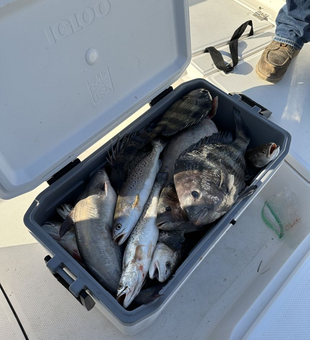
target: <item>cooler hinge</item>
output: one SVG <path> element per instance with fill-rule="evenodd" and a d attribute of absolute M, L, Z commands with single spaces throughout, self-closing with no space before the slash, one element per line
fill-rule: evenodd
<path fill-rule="evenodd" d="M 262 21 L 264 20 L 268 20 L 267 19 L 269 15 L 265 13 L 260 9 L 254 13 L 253 16 L 257 18 Z"/>
<path fill-rule="evenodd" d="M 173 91 L 173 87 L 171 85 L 170 87 L 166 89 L 158 95 L 153 99 L 151 101 L 149 104 L 151 107 L 161 100 L 167 95 L 171 92 Z"/>
<path fill-rule="evenodd" d="M 49 179 L 47 181 L 48 184 L 50 185 L 57 181 L 58 180 L 73 168 L 81 162 L 78 158 L 68 164 L 63 168 L 56 173 Z"/>

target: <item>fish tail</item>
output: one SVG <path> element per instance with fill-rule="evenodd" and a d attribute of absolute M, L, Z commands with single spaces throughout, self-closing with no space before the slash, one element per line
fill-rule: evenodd
<path fill-rule="evenodd" d="M 160 152 L 163 150 L 166 145 L 168 141 L 166 138 L 160 137 L 162 138 L 157 138 L 152 140 L 151 143 L 154 148 L 158 148 Z"/>
<path fill-rule="evenodd" d="M 235 122 L 236 128 L 236 140 L 239 145 L 245 149 L 246 149 L 250 141 L 249 133 L 249 129 L 248 128 L 245 124 L 242 118 L 239 110 L 238 110 L 234 107 L 233 111 L 234 115 Z"/>
<path fill-rule="evenodd" d="M 72 217 L 72 213 L 70 213 L 66 218 L 62 224 L 59 231 L 59 237 L 63 237 L 68 231 L 72 229 L 74 225 L 74 221 Z"/>

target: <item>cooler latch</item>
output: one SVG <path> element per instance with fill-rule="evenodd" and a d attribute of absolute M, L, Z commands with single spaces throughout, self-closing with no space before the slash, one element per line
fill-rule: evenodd
<path fill-rule="evenodd" d="M 234 92 L 233 93 L 229 93 L 235 100 L 240 101 L 251 107 L 252 111 L 254 111 L 259 114 L 267 118 L 268 118 L 271 116 L 272 112 L 260 104 L 250 98 L 242 93 L 238 93 Z"/>
<path fill-rule="evenodd" d="M 53 275 L 57 280 L 59 282 L 74 296 L 77 301 L 81 304 L 89 311 L 95 306 L 95 302 L 92 298 L 86 291 L 84 288 L 84 284 L 79 279 L 75 280 L 67 273 L 64 270 L 61 265 L 61 262 L 56 257 L 52 258 L 48 254 L 44 259 L 47 266 Z"/>
<path fill-rule="evenodd" d="M 50 185 L 57 181 L 60 178 L 64 175 L 81 162 L 78 158 L 68 164 L 56 173 L 49 179 L 47 181 L 48 184 Z"/>
<path fill-rule="evenodd" d="M 167 95 L 171 92 L 173 91 L 173 87 L 171 85 L 170 87 L 166 89 L 158 95 L 153 99 L 151 101 L 149 104 L 151 107 L 155 105 L 155 104 L 161 100 Z"/>

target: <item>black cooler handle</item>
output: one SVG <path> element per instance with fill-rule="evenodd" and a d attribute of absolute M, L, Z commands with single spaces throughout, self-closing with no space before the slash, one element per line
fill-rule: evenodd
<path fill-rule="evenodd" d="M 240 101 L 251 107 L 252 110 L 261 115 L 267 118 L 268 118 L 271 116 L 272 112 L 263 106 L 247 96 L 242 93 L 236 92 L 231 92 L 233 93 L 229 93 L 235 100 Z"/>
<path fill-rule="evenodd" d="M 81 284 L 78 279 L 74 280 L 69 274 L 65 272 L 60 263 L 56 257 L 52 258 L 49 254 L 44 259 L 46 265 L 56 279 L 74 296 L 76 300 L 80 303 L 89 311 L 95 306 L 95 302 L 90 295 L 86 292 L 84 288 L 81 287 Z"/>

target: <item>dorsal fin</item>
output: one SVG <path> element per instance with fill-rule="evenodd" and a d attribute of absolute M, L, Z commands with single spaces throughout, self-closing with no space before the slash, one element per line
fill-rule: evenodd
<path fill-rule="evenodd" d="M 231 144 L 233 141 L 233 137 L 231 133 L 227 131 L 223 132 L 214 133 L 210 136 L 206 137 L 204 137 L 201 139 L 196 143 L 192 145 L 181 153 L 179 157 L 180 158 L 185 154 L 194 150 L 198 150 L 201 146 L 209 144 L 221 143 L 224 144 Z"/>

